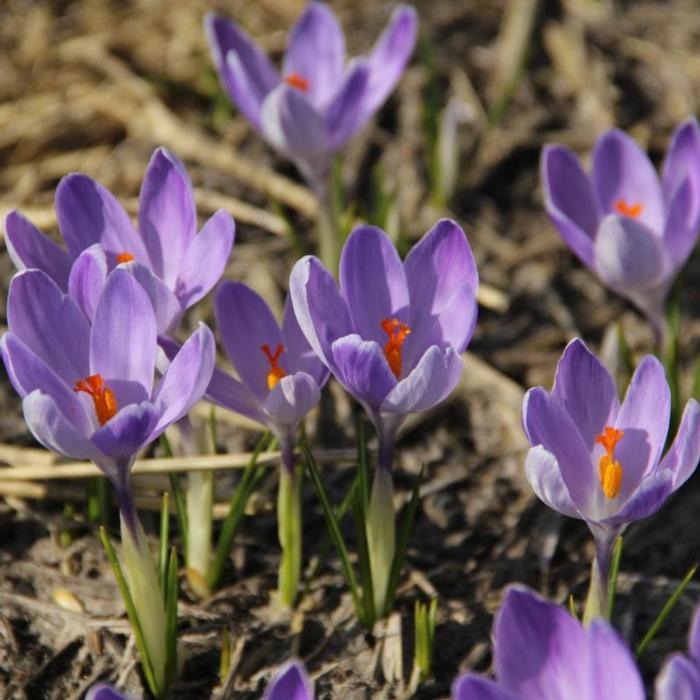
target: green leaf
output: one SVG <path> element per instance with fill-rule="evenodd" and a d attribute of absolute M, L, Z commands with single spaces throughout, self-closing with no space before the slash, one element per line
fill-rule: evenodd
<path fill-rule="evenodd" d="M 365 515 L 366 511 L 362 504 L 361 488 L 357 488 L 352 510 L 357 542 L 360 576 L 362 584 L 362 597 L 364 612 L 364 624 L 371 629 L 376 618 L 372 572 L 367 538 L 366 519 Z"/>
<path fill-rule="evenodd" d="M 169 495 L 166 491 L 162 496 L 159 543 L 159 557 L 158 566 L 161 589 L 165 592 L 167 580 L 166 579 L 168 563 L 169 535 Z"/>
<path fill-rule="evenodd" d="M 167 688 L 174 681 L 177 670 L 177 618 L 178 584 L 177 551 L 175 547 L 172 547 L 168 558 L 167 585 L 164 591 L 166 619 L 166 636 L 167 650 L 165 674 Z"/>
<path fill-rule="evenodd" d="M 363 521 L 366 519 L 370 496 L 369 479 L 369 463 L 367 447 L 366 426 L 364 418 L 360 417 L 357 428 L 357 446 L 358 474 L 359 504 Z"/>
<path fill-rule="evenodd" d="M 579 619 L 576 608 L 576 603 L 573 594 L 569 594 L 568 603 L 569 611 L 572 617 L 577 620 Z"/>
<path fill-rule="evenodd" d="M 623 541 L 623 539 L 620 535 L 615 541 L 612 554 L 611 565 L 608 583 L 608 610 L 607 619 L 610 620 L 612 616 L 614 605 L 617 586 L 617 582 L 621 557 Z"/>

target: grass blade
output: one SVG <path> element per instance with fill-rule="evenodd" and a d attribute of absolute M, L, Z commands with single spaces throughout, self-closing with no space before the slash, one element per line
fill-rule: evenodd
<path fill-rule="evenodd" d="M 359 504 L 361 508 L 361 513 L 363 521 L 366 519 L 370 495 L 369 480 L 369 464 L 367 448 L 366 425 L 364 418 L 360 417 L 357 428 L 357 440 L 359 492 L 360 499 Z"/>
<path fill-rule="evenodd" d="M 166 682 L 166 688 L 170 686 L 177 672 L 177 613 L 178 591 L 177 554 L 175 547 L 172 547 L 168 559 L 167 584 L 164 590 L 166 618 L 166 637 L 167 649 L 165 674 Z"/>
<path fill-rule="evenodd" d="M 159 579 L 162 591 L 166 590 L 168 563 L 169 535 L 169 495 L 166 491 L 162 497 L 159 543 L 159 558 L 158 563 Z"/>
<path fill-rule="evenodd" d="M 376 618 L 377 612 L 375 608 L 372 574 L 367 537 L 366 518 L 362 503 L 362 496 L 358 488 L 352 510 L 355 527 L 357 544 L 360 575 L 362 586 L 362 599 L 364 610 L 364 624 L 371 629 Z"/>
<path fill-rule="evenodd" d="M 620 536 L 616 538 L 613 549 L 610 572 L 608 582 L 608 612 L 607 619 L 610 620 L 612 616 L 614 606 L 617 584 L 623 542 L 623 538 Z"/>

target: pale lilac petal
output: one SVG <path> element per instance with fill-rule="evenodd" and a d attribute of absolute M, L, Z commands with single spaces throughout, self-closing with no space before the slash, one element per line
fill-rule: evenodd
<path fill-rule="evenodd" d="M 149 442 L 161 412 L 157 406 L 149 401 L 138 403 L 133 403 L 119 409 L 117 414 L 104 424 L 92 435 L 91 440 L 104 455 L 115 460 L 128 460 L 133 459 L 137 452 Z"/>
<path fill-rule="evenodd" d="M 593 452 L 596 437 L 601 434 L 606 426 L 612 426 L 620 408 L 620 404 L 616 387 L 611 376 L 596 356 L 590 352 L 581 339 L 574 339 L 567 346 L 558 364 L 552 396 L 559 402 L 572 419 L 589 451 Z"/>
<path fill-rule="evenodd" d="M 356 59 L 351 65 L 336 94 L 328 105 L 325 116 L 325 123 L 329 136 L 329 149 L 338 150 L 363 126 L 363 99 L 368 85 L 369 71 L 367 62 L 362 59 Z"/>
<path fill-rule="evenodd" d="M 604 282 L 617 291 L 624 294 L 629 290 L 646 290 L 659 284 L 671 273 L 671 264 L 663 245 L 663 240 L 642 222 L 628 217 L 612 215 L 606 217 L 600 225 L 594 246 L 595 252 L 595 270 Z"/>
<path fill-rule="evenodd" d="M 668 214 L 663 234 L 663 243 L 674 269 L 680 268 L 684 264 L 694 248 L 697 242 L 700 229 L 694 198 L 700 198 L 700 192 L 694 192 L 690 178 L 686 178 L 677 189 L 670 203 Z"/>
<path fill-rule="evenodd" d="M 209 401 L 221 407 L 249 418 L 263 425 L 267 425 L 268 421 L 261 409 L 260 404 L 250 391 L 246 385 L 221 370 L 214 368 L 211 380 L 207 388 L 204 398 Z"/>
<path fill-rule="evenodd" d="M 183 165 L 174 155 L 164 148 L 158 148 L 153 154 L 146 171 L 139 196 L 139 229 L 147 250 L 152 269 L 169 287 L 174 288 L 185 254 L 195 235 L 197 223 L 195 204 L 191 182 Z"/>
<path fill-rule="evenodd" d="M 401 5 L 395 10 L 387 26 L 375 45 L 369 58 L 370 64 L 370 77 L 365 100 L 365 111 L 368 116 L 379 108 L 396 86 L 411 56 L 416 41 L 418 22 L 417 13 L 413 7 L 406 5 Z"/>
<path fill-rule="evenodd" d="M 559 465 L 564 482 L 574 505 L 583 517 L 595 519 L 598 508 L 600 488 L 597 471 L 592 464 L 589 451 L 572 419 L 557 400 L 548 395 L 544 389 L 537 387 L 528 391 L 523 401 L 523 425 L 531 446 L 541 445 L 549 452 L 553 454 Z"/>
<path fill-rule="evenodd" d="M 266 689 L 263 700 L 314 700 L 314 695 L 313 686 L 301 662 L 293 661 L 282 666 Z"/>
<path fill-rule="evenodd" d="M 580 700 L 599 700 L 594 692 L 590 664 L 590 647 L 583 626 L 564 609 L 519 586 L 512 586 L 507 591 L 504 602 L 494 622 L 494 665 L 499 683 L 523 700 L 561 700 L 565 697 Z"/>
<path fill-rule="evenodd" d="M 699 222 L 700 214 L 700 129 L 695 118 L 690 118 L 676 129 L 673 135 L 662 170 L 662 185 L 667 205 L 672 202 L 676 193 L 686 180 L 689 181 L 691 192 L 691 211 L 696 227 Z"/>
<path fill-rule="evenodd" d="M 295 75 L 308 81 L 308 95 L 313 105 L 321 110 L 336 92 L 344 76 L 345 52 L 345 44 L 343 32 L 333 11 L 326 5 L 315 1 L 308 3 L 304 11 L 292 29 L 284 59 L 283 76 Z"/>
<path fill-rule="evenodd" d="M 9 287 L 7 307 L 8 326 L 19 339 L 61 377 L 66 384 L 72 387 L 75 381 L 89 374 L 88 348 L 90 329 L 88 321 L 76 304 L 69 296 L 64 294 L 54 281 L 43 272 L 36 270 L 27 270 L 14 276 Z"/>
<path fill-rule="evenodd" d="M 677 434 L 668 452 L 659 465 L 660 470 L 669 469 L 674 475 L 674 490 L 680 487 L 694 472 L 700 460 L 700 407 L 695 399 L 690 399 L 686 405 L 681 419 Z"/>
<path fill-rule="evenodd" d="M 23 215 L 16 211 L 12 211 L 5 217 L 5 241 L 10 258 L 18 270 L 33 268 L 46 272 L 58 285 L 64 292 L 67 288 L 71 262 L 67 253 L 46 236 Z"/>
<path fill-rule="evenodd" d="M 335 341 L 332 345 L 332 353 L 336 377 L 353 396 L 372 410 L 378 410 L 387 396 L 397 384 L 397 380 L 393 374 L 379 345 L 373 341 L 363 341 L 358 334 L 352 334 Z"/>
<path fill-rule="evenodd" d="M 513 694 L 495 682 L 475 674 L 468 673 L 461 676 L 455 681 L 452 691 L 452 700 L 523 700 L 518 696 Z"/>
<path fill-rule="evenodd" d="M 94 244 L 82 252 L 73 263 L 68 282 L 68 291 L 84 314 L 91 322 L 94 318 L 95 312 L 99 298 L 105 283 L 108 271 L 106 255 L 100 244 Z"/>
<path fill-rule="evenodd" d="M 538 498 L 551 508 L 567 516 L 580 519 L 581 515 L 572 501 L 555 457 L 542 446 L 538 445 L 530 449 L 526 458 L 525 467 L 526 477 Z"/>
<path fill-rule="evenodd" d="M 300 327 L 295 315 L 291 298 L 288 294 L 285 303 L 281 330 L 282 340 L 286 350 L 286 356 L 290 372 L 302 371 L 313 377 L 319 387 L 323 386 L 327 381 L 329 374 L 328 370 L 314 352 Z"/>
<path fill-rule="evenodd" d="M 234 240 L 235 224 L 230 214 L 224 210 L 219 210 L 206 222 L 199 233 L 193 238 L 184 254 L 177 281 L 175 292 L 183 308 L 188 308 L 204 297 L 214 286 L 223 274 L 229 259 Z"/>
<path fill-rule="evenodd" d="M 172 333 L 180 322 L 184 310 L 173 292 L 170 288 L 145 265 L 132 261 L 121 265 L 120 268 L 132 275 L 149 297 L 155 317 L 157 333 L 162 334 Z"/>
<path fill-rule="evenodd" d="M 161 414 L 157 424 L 149 439 L 154 439 L 170 425 L 188 413 L 197 402 L 202 399 L 212 377 L 215 361 L 216 349 L 213 334 L 206 325 L 200 324 L 198 328 L 187 340 L 172 361 L 156 389 L 153 400 Z"/>
<path fill-rule="evenodd" d="M 664 665 L 661 672 L 657 678 L 655 686 L 655 700 L 700 700 L 700 667 L 692 660 L 680 654 L 673 654 Z"/>
<path fill-rule="evenodd" d="M 389 338 L 381 326 L 383 319 L 396 319 L 410 325 L 409 293 L 404 268 L 395 246 L 386 234 L 377 227 L 364 225 L 356 227 L 346 241 L 341 254 L 339 277 L 341 292 L 347 304 L 354 328 L 363 339 L 376 341 L 382 348 Z"/>
<path fill-rule="evenodd" d="M 317 356 L 335 373 L 335 369 L 331 346 L 334 341 L 352 332 L 352 325 L 346 303 L 339 293 L 335 280 L 318 259 L 311 256 L 305 256 L 294 265 L 290 277 L 290 293 L 296 318 L 303 333 Z"/>
<path fill-rule="evenodd" d="M 85 697 L 85 700 L 132 700 L 131 696 L 120 693 L 117 689 L 102 683 L 92 686 L 88 691 Z"/>
<path fill-rule="evenodd" d="M 550 145 L 543 148 L 540 167 L 542 184 L 546 209 L 553 223 L 567 244 L 582 261 L 590 267 L 594 266 L 593 240 L 595 237 L 599 214 L 589 178 L 582 169 L 575 155 L 566 146 Z"/>
<path fill-rule="evenodd" d="M 296 373 L 282 377 L 269 394 L 263 405 L 263 410 L 270 420 L 276 427 L 288 430 L 295 430 L 300 421 L 317 405 L 320 399 L 320 389 L 312 377 L 304 372 L 296 372 Z"/>
<path fill-rule="evenodd" d="M 279 83 L 279 76 L 273 65 L 248 35 L 234 23 L 211 13 L 205 17 L 205 30 L 208 42 L 218 74 L 231 99 L 256 129 L 261 130 L 260 117 L 261 106 L 265 97 Z"/>
<path fill-rule="evenodd" d="M 622 496 L 622 491 L 618 499 L 625 505 L 615 514 L 600 521 L 604 527 L 615 527 L 648 517 L 659 510 L 674 489 L 673 482 L 673 473 L 669 470 L 657 469 L 651 474 L 644 478 L 639 486 L 628 496 Z M 624 463 L 623 465 L 623 485 L 624 483 Z M 626 501 L 621 500 L 626 497 Z"/>
<path fill-rule="evenodd" d="M 599 619 L 592 622 L 588 631 L 588 645 L 591 653 L 592 667 L 590 672 L 593 680 L 594 689 L 590 700 L 645 700 L 644 686 L 636 663 L 631 651 L 608 622 Z"/>
<path fill-rule="evenodd" d="M 688 652 L 695 663 L 700 664 L 700 605 L 696 605 L 692 616 L 692 620 L 689 632 L 688 647 Z"/>
<path fill-rule="evenodd" d="M 616 203 L 622 201 L 628 206 L 640 204 L 642 208 L 638 220 L 652 231 L 660 235 L 663 229 L 665 217 L 665 208 L 658 176 L 649 158 L 631 137 L 619 130 L 613 129 L 601 137 L 596 144 L 593 156 L 592 182 L 600 210 L 601 215 L 621 213 L 616 209 Z"/>
<path fill-rule="evenodd" d="M 461 376 L 463 367 L 462 359 L 452 347 L 443 348 L 431 346 L 407 376 L 399 381 L 386 397 L 381 406 L 381 412 L 395 413 L 403 415 L 408 413 L 425 411 L 441 402 L 453 391 Z"/>
<path fill-rule="evenodd" d="M 637 488 L 649 471 L 657 466 L 667 437 L 670 415 L 670 393 L 663 366 L 655 357 L 648 355 L 641 361 L 632 378 L 619 413 L 614 424 L 615 428 L 623 430 L 624 434 L 615 450 L 615 457 L 623 467 L 623 478 L 619 497 L 623 503 Z M 604 453 L 601 446 L 599 457 Z"/>
<path fill-rule="evenodd" d="M 149 298 L 141 285 L 127 271 L 117 268 L 109 275 L 102 295 L 98 303 L 90 338 L 90 374 L 100 374 L 106 383 L 113 391 L 120 408 L 132 403 L 139 403 L 151 396 L 156 355 L 156 324 L 154 312 Z"/>
<path fill-rule="evenodd" d="M 216 295 L 214 306 L 219 333 L 226 352 L 240 378 L 261 403 L 265 400 L 269 392 L 267 379 L 271 365 L 262 347 L 268 345 L 271 353 L 275 353 L 277 346 L 283 342 L 278 324 L 264 300 L 254 291 L 243 283 L 226 281 L 222 284 Z M 290 371 L 284 351 L 279 360 L 279 366 L 286 372 Z"/>
<path fill-rule="evenodd" d="M 88 176 L 78 173 L 74 173 L 66 176 L 61 180 L 56 191 L 55 200 L 56 211 L 60 229 L 71 257 L 75 258 L 86 248 L 96 243 L 100 243 L 107 253 L 114 255 L 126 252 L 132 255 L 138 260 L 146 262 L 148 258 L 142 241 L 123 207 L 105 187 Z"/>

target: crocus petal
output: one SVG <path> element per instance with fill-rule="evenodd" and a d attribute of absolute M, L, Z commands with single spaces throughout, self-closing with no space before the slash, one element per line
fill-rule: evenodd
<path fill-rule="evenodd" d="M 606 217 L 600 225 L 594 246 L 595 254 L 595 269 L 603 281 L 617 291 L 624 294 L 629 290 L 645 290 L 661 283 L 671 271 L 670 263 L 661 236 L 654 233 L 643 222 L 627 217 L 612 215 Z"/>
<path fill-rule="evenodd" d="M 686 405 L 682 416 L 677 434 L 668 452 L 659 465 L 660 470 L 669 469 L 674 475 L 674 490 L 678 488 L 692 475 L 700 461 L 700 407 L 695 399 L 690 399 Z"/>
<path fill-rule="evenodd" d="M 107 189 L 91 178 L 79 173 L 73 173 L 62 178 L 56 191 L 55 200 L 56 212 L 62 236 L 66 242 L 70 256 L 75 259 L 82 251 L 95 243 L 100 243 L 107 252 L 113 254 L 127 252 L 143 262 L 147 260 L 145 248 L 142 241 L 123 207 Z"/>
<path fill-rule="evenodd" d="M 217 293 L 214 304 L 215 314 L 220 335 L 226 352 L 238 375 L 260 402 L 266 399 L 269 393 L 268 378 L 271 366 L 269 361 L 262 347 L 268 345 L 271 353 L 275 352 L 282 339 L 278 324 L 264 300 L 254 291 L 243 283 L 226 281 L 222 284 Z M 289 370 L 284 352 L 279 359 L 279 366 L 285 371 Z"/>
<path fill-rule="evenodd" d="M 673 201 L 675 194 L 686 179 L 690 182 L 693 218 L 697 227 L 700 214 L 700 129 L 695 118 L 690 118 L 676 129 L 673 135 L 662 170 L 662 186 L 667 204 Z"/>
<path fill-rule="evenodd" d="M 592 354 L 578 337 L 568 344 L 558 364 L 552 396 L 560 403 L 572 419 L 589 451 L 593 451 L 596 437 L 603 432 L 605 426 L 612 424 L 620 409 L 620 404 L 615 384 L 609 373 L 596 356 Z"/>
<path fill-rule="evenodd" d="M 345 299 L 356 331 L 366 340 L 372 340 L 383 346 L 388 338 L 381 326 L 382 320 L 395 318 L 406 324 L 410 324 L 409 295 L 404 268 L 394 244 L 382 230 L 376 227 L 363 225 L 355 228 L 346 241 L 341 254 L 339 277 L 342 295 Z"/>
<path fill-rule="evenodd" d="M 155 317 L 157 334 L 164 334 L 173 332 L 182 317 L 183 309 L 173 291 L 145 265 L 132 261 L 121 265 L 121 269 L 132 275 L 149 297 Z"/>
<path fill-rule="evenodd" d="M 250 391 L 246 385 L 221 370 L 214 368 L 211 380 L 206 390 L 204 398 L 209 401 L 226 409 L 242 415 L 267 427 L 268 422 L 267 418 L 260 408 L 260 404 Z"/>
<path fill-rule="evenodd" d="M 523 425 L 527 436 L 532 446 L 542 445 L 547 451 L 553 454 L 559 465 L 564 482 L 575 507 L 584 517 L 594 519 L 603 496 L 600 487 L 597 474 L 591 462 L 590 454 L 577 428 L 569 415 L 557 400 L 550 397 L 544 389 L 537 387 L 528 391 L 523 402 Z"/>
<path fill-rule="evenodd" d="M 379 345 L 373 341 L 363 341 L 358 334 L 351 334 L 334 342 L 332 346 L 333 359 L 336 370 L 336 377 L 353 396 L 372 410 L 377 411 L 387 396 L 397 384 L 396 380 Z"/>
<path fill-rule="evenodd" d="M 305 256 L 294 265 L 290 277 L 290 294 L 296 318 L 301 329 L 316 355 L 335 373 L 335 369 L 331 344 L 339 338 L 347 335 L 353 330 L 346 303 L 340 294 L 333 276 L 328 272 L 317 258 L 310 256 Z"/>
<path fill-rule="evenodd" d="M 143 288 L 128 271 L 116 268 L 108 277 L 97 307 L 90 338 L 90 374 L 101 374 L 106 384 L 114 391 L 119 408 L 131 403 L 143 402 L 151 393 L 156 355 L 156 321 L 150 300 Z"/>
<path fill-rule="evenodd" d="M 62 290 L 66 291 L 70 269 L 70 259 L 64 250 L 46 236 L 23 215 L 16 211 L 12 211 L 5 217 L 5 240 L 8 252 L 16 268 L 22 270 L 31 268 L 42 270 L 48 274 L 58 285 Z"/>
<path fill-rule="evenodd" d="M 306 373 L 313 377 L 319 387 L 323 386 L 328 378 L 329 374 L 327 369 L 315 354 L 300 327 L 295 315 L 291 298 L 288 294 L 285 303 L 281 331 L 283 343 L 285 347 L 286 357 L 290 371 L 294 372 L 301 371 Z"/>
<path fill-rule="evenodd" d="M 613 129 L 601 137 L 596 144 L 593 156 L 592 181 L 601 214 L 621 213 L 616 207 L 617 202 L 624 202 L 627 206 L 642 205 L 638 221 L 658 234 L 662 233 L 665 216 L 665 209 L 660 184 L 655 170 L 647 155 L 632 138 L 619 130 Z"/>
<path fill-rule="evenodd" d="M 85 697 L 85 700 L 132 700 L 131 697 L 121 693 L 116 689 L 106 684 L 100 683 L 101 684 L 94 685 L 89 689 Z"/>
<path fill-rule="evenodd" d="M 504 602 L 494 622 L 494 665 L 499 683 L 523 700 L 561 700 L 565 698 L 575 698 L 579 700 L 599 700 L 593 692 L 589 662 L 590 652 L 584 628 L 564 609 L 519 586 L 512 586 L 507 591 Z"/>
<path fill-rule="evenodd" d="M 656 681 L 655 688 L 655 700 L 700 700 L 700 669 L 695 662 L 679 654 L 673 654 L 665 664 Z"/>
<path fill-rule="evenodd" d="M 654 473 L 648 475 L 628 497 L 621 509 L 615 514 L 600 521 L 601 525 L 607 528 L 613 528 L 645 518 L 659 510 L 673 490 L 673 473 L 668 470 L 657 469 Z"/>
<path fill-rule="evenodd" d="M 619 700 L 623 697 L 627 700 L 645 700 L 645 694 L 641 676 L 633 656 L 628 647 L 608 622 L 599 619 L 592 622 L 588 631 L 588 644 L 590 651 L 592 664 L 591 673 L 594 689 L 590 700 Z"/>
<path fill-rule="evenodd" d="M 696 663 L 700 664 L 700 605 L 697 605 L 693 613 L 692 620 L 689 632 L 688 645 L 688 650 L 691 657 Z"/>
<path fill-rule="evenodd" d="M 233 101 L 256 129 L 260 130 L 260 111 L 263 100 L 279 81 L 279 75 L 270 61 L 246 33 L 233 22 L 209 13 L 205 19 L 205 30 L 215 65 L 221 80 Z"/>
<path fill-rule="evenodd" d="M 475 674 L 464 674 L 455 681 L 452 691 L 452 700 L 523 700 L 518 696 L 513 694 L 495 682 Z"/>
<path fill-rule="evenodd" d="M 551 508 L 567 516 L 581 519 L 581 515 L 572 501 L 555 457 L 542 446 L 538 445 L 530 449 L 526 458 L 525 467 L 526 477 L 538 498 Z"/>
<path fill-rule="evenodd" d="M 623 467 L 623 479 L 619 497 L 623 502 L 638 487 L 642 479 L 657 465 L 666 441 L 670 417 L 670 392 L 663 367 L 659 361 L 651 355 L 647 355 L 642 360 L 634 373 L 619 413 L 613 427 L 623 430 L 624 434 L 615 450 L 615 457 Z"/>
<path fill-rule="evenodd" d="M 169 286 L 174 287 L 185 254 L 196 232 L 196 212 L 191 182 L 181 162 L 165 148 L 158 148 L 152 156 L 145 174 L 139 197 L 139 229 L 147 250 L 152 269 Z"/>
<path fill-rule="evenodd" d="M 313 686 L 302 664 L 296 660 L 283 665 L 278 672 L 267 688 L 262 700 L 313 700 L 314 696 Z"/>
<path fill-rule="evenodd" d="M 295 430 L 300 421 L 304 418 L 309 411 L 317 405 L 320 399 L 320 391 L 318 385 L 311 376 L 303 372 L 298 372 L 281 378 L 270 392 L 263 405 L 264 412 L 269 417 L 272 424 L 288 431 Z"/>
<path fill-rule="evenodd" d="M 148 401 L 130 404 L 119 410 L 116 415 L 103 425 L 92 435 L 91 440 L 104 455 L 117 461 L 130 460 L 149 440 L 153 430 L 159 418 L 160 411 L 156 405 Z"/>
<path fill-rule="evenodd" d="M 155 392 L 153 401 L 159 408 L 161 415 L 150 437 L 152 440 L 162 433 L 167 427 L 187 413 L 203 396 L 210 382 L 214 367 L 216 350 L 213 334 L 206 325 L 200 324 L 198 328 L 187 340 L 170 364 Z"/>
<path fill-rule="evenodd" d="M 68 282 L 68 291 L 85 315 L 91 322 L 94 318 L 95 312 L 99 298 L 105 283 L 108 271 L 106 255 L 100 244 L 94 244 L 82 252 L 75 261 L 72 266 Z"/>
<path fill-rule="evenodd" d="M 35 390 L 24 398 L 22 405 L 25 420 L 30 431 L 44 447 L 74 459 L 93 459 L 97 451 L 85 434 L 81 432 L 71 423 L 58 406 L 53 396 L 43 393 L 39 390 Z"/>
<path fill-rule="evenodd" d="M 696 244 L 700 230 L 696 208 L 695 198 L 700 198 L 700 193 L 693 190 L 690 178 L 686 178 L 676 190 L 670 204 L 663 235 L 664 246 L 668 253 L 673 269 L 679 269 L 686 261 Z"/>
<path fill-rule="evenodd" d="M 27 270 L 14 276 L 9 287 L 7 307 L 8 326 L 19 339 L 60 376 L 67 385 L 72 387 L 75 381 L 85 376 L 89 368 L 87 347 L 90 335 L 89 323 L 74 301 L 62 292 L 56 283 L 44 272 L 37 270 Z"/>
<path fill-rule="evenodd" d="M 343 78 L 345 58 L 345 44 L 343 32 L 333 11 L 327 5 L 313 1 L 308 4 L 291 31 L 287 50 L 285 54 L 283 72 L 284 76 L 294 75 L 308 82 L 308 86 L 306 91 L 315 107 L 322 109 L 336 92 Z"/>
<path fill-rule="evenodd" d="M 192 240 L 184 255 L 175 289 L 176 294 L 183 308 L 188 308 L 204 297 L 211 290 L 221 277 L 226 267 L 234 241 L 235 225 L 231 215 L 224 210 L 219 210 L 205 223 L 201 230 Z"/>
<path fill-rule="evenodd" d="M 571 150 L 563 146 L 551 145 L 543 148 L 540 167 L 545 206 L 548 214 L 562 237 L 575 254 L 589 267 L 594 266 L 593 240 L 595 236 L 599 215 L 590 180 L 579 164 L 578 160 Z"/>
<path fill-rule="evenodd" d="M 363 98 L 365 94 L 369 78 L 369 68 L 367 62 L 362 59 L 356 59 L 351 66 L 342 82 L 339 90 L 328 106 L 325 116 L 325 122 L 329 137 L 329 146 L 333 151 L 340 148 L 363 126 L 362 115 Z"/>
<path fill-rule="evenodd" d="M 403 4 L 395 10 L 387 26 L 375 45 L 369 58 L 370 64 L 370 77 L 365 100 L 365 112 L 368 116 L 382 105 L 399 80 L 412 54 L 416 39 L 418 20 L 416 10 L 412 7 Z"/>
<path fill-rule="evenodd" d="M 394 413 L 404 415 L 408 413 L 425 411 L 443 401 L 453 390 L 459 381 L 463 368 L 462 359 L 452 347 L 442 348 L 433 345 L 427 350 L 408 376 L 400 380 L 387 396 L 381 406 L 381 412 Z"/>

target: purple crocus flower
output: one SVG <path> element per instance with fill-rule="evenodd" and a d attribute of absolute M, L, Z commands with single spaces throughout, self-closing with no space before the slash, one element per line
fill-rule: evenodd
<path fill-rule="evenodd" d="M 547 146 L 542 152 L 541 173 L 547 212 L 569 247 L 609 287 L 629 299 L 645 313 L 659 334 L 663 326 L 664 302 L 674 278 L 694 248 L 700 229 L 700 130 L 696 121 L 692 118 L 680 126 L 675 132 L 659 179 L 648 157 L 630 137 L 615 128 L 599 138 L 594 149 L 591 176 L 583 171 L 575 156 L 568 148 L 558 145 Z"/>
<path fill-rule="evenodd" d="M 59 247 L 43 234 L 21 213 L 14 211 L 8 214 L 5 224 L 8 252 L 18 269 L 36 268 L 45 271 L 63 291 L 68 291 L 78 302 L 85 313 L 91 318 L 108 272 L 120 263 L 130 262 L 129 271 L 145 288 L 154 305 L 159 332 L 173 331 L 184 311 L 206 295 L 223 274 L 234 241 L 234 222 L 226 211 L 220 210 L 211 217 L 197 235 L 197 220 L 192 185 L 182 163 L 163 147 L 153 153 L 140 191 L 139 224 L 137 229 L 115 197 L 101 184 L 82 174 L 69 174 L 61 180 L 56 192 L 56 208 L 60 231 L 68 250 Z"/>
<path fill-rule="evenodd" d="M 507 590 L 504 602 L 494 622 L 494 646 L 493 653 L 496 681 L 469 672 L 458 678 L 453 687 L 452 700 L 621 700 L 644 700 L 644 686 L 633 656 L 624 642 L 606 621 L 596 620 L 586 629 L 563 608 L 520 586 L 512 586 Z"/>
<path fill-rule="evenodd" d="M 85 700 L 133 700 L 131 697 L 118 691 L 116 688 L 104 683 L 100 683 L 91 687 L 88 691 L 85 697 Z"/>
<path fill-rule="evenodd" d="M 382 105 L 397 83 L 413 50 L 417 27 L 417 18 L 414 8 L 407 6 L 399 6 L 370 55 L 352 60 L 346 66 L 345 41 L 341 27 L 331 9 L 320 2 L 310 2 L 292 30 L 280 74 L 263 52 L 237 24 L 212 14 L 206 16 L 205 29 L 219 78 L 230 97 L 253 127 L 274 147 L 293 161 L 316 189 L 322 187 L 329 170 L 332 154 L 340 149 Z"/>
<path fill-rule="evenodd" d="M 662 365 L 651 355 L 644 357 L 633 376 L 624 401 L 620 403 L 613 379 L 602 364 L 579 339 L 574 339 L 566 348 L 559 362 L 552 393 L 540 387 L 528 390 L 523 403 L 523 425 L 531 447 L 526 462 L 526 475 L 537 496 L 548 505 L 563 514 L 586 520 L 596 540 L 598 573 L 602 585 L 606 585 L 609 559 L 612 543 L 628 524 L 656 512 L 670 495 L 690 477 L 700 460 L 700 408 L 693 398 L 686 405 L 675 440 L 663 459 L 662 454 L 669 430 L 670 392 Z"/>
<path fill-rule="evenodd" d="M 380 441 L 380 465 L 390 469 L 396 431 L 407 414 L 424 411 L 443 401 L 456 386 L 462 371 L 461 353 L 471 339 L 477 318 L 476 296 L 478 276 L 472 252 L 462 229 L 454 221 L 442 220 L 412 249 L 403 264 L 390 239 L 380 228 L 359 225 L 350 235 L 343 249 L 340 264 L 340 290 L 331 274 L 316 257 L 307 256 L 296 263 L 290 277 L 290 292 L 299 324 L 314 351 L 336 378 L 364 407 L 376 427 Z"/>
<path fill-rule="evenodd" d="M 108 276 L 91 325 L 74 300 L 63 292 L 47 274 L 36 269 L 19 273 L 11 281 L 7 302 L 8 331 L 0 340 L 0 351 L 11 383 L 22 397 L 25 418 L 31 432 L 44 446 L 68 457 L 92 460 L 109 478 L 115 487 L 126 525 L 135 530 L 137 521 L 129 486 L 129 471 L 138 451 L 158 436 L 171 424 L 186 414 L 203 395 L 214 368 L 215 348 L 212 332 L 204 324 L 187 340 L 158 384 L 154 386 L 154 370 L 156 358 L 156 320 L 150 300 L 144 290 L 126 270 L 116 269 Z"/>
<path fill-rule="evenodd" d="M 697 606 L 693 615 L 689 634 L 688 655 L 674 654 L 666 662 L 656 681 L 656 700 L 700 700 L 700 606 Z"/>
<path fill-rule="evenodd" d="M 281 667 L 266 689 L 263 700 L 314 700 L 314 694 L 313 685 L 308 676 L 302 663 L 298 661 L 291 661 Z"/>

